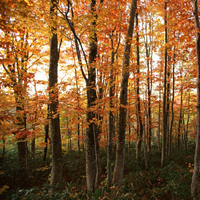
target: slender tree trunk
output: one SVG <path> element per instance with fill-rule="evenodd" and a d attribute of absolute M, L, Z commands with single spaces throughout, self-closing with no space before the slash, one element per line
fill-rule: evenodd
<path fill-rule="evenodd" d="M 182 110 L 183 96 L 183 88 L 182 73 L 182 67 L 181 69 L 181 73 L 180 71 L 181 75 L 180 74 L 181 82 L 181 97 L 180 102 L 181 100 L 180 110 L 179 119 L 178 128 L 178 132 L 177 145 L 178 151 L 180 148 L 180 141 L 181 143 L 180 139 L 181 135 L 181 131 L 182 117 L 183 119 L 182 114 Z"/>
<path fill-rule="evenodd" d="M 78 115 L 77 133 L 78 137 L 78 153 L 80 153 L 80 124 L 79 120 L 80 122 L 80 118 Z M 79 90 L 77 78 L 76 77 L 76 87 L 77 101 L 78 107 L 80 107 L 79 98 Z M 75 68 L 75 76 L 77 77 L 77 71 Z"/>
<path fill-rule="evenodd" d="M 0 156 L 0 169 L 2 169 L 3 165 L 4 158 L 5 154 L 6 147 L 5 146 L 5 138 L 6 137 L 2 136 L 3 145 L 2 150 L 2 154 Z M 0 124 L 1 126 L 1 121 Z"/>
<path fill-rule="evenodd" d="M 188 148 L 188 130 L 190 115 L 190 92 L 189 90 L 188 103 L 188 107 L 187 120 L 186 124 L 185 139 L 185 150 L 189 149 Z"/>
<path fill-rule="evenodd" d="M 145 125 L 146 121 L 146 118 L 148 118 L 147 115 L 148 115 L 146 109 L 147 111 L 146 106 L 144 102 L 144 108 L 145 106 L 144 110 L 145 108 L 144 121 L 144 126 L 143 124 L 144 130 L 144 155 L 145 167 L 146 171 L 148 168 L 148 159 L 147 150 L 147 146 L 146 141 L 148 141 L 146 137 L 147 137 L 146 130 L 145 132 L 145 127 L 149 127 Z"/>
<path fill-rule="evenodd" d="M 34 137 L 31 141 L 31 155 L 34 160 L 35 158 L 35 139 Z"/>
<path fill-rule="evenodd" d="M 113 184 L 118 186 L 119 187 L 121 186 L 123 174 L 124 165 L 125 153 L 125 141 L 126 121 L 126 110 L 125 106 L 127 105 L 127 93 L 129 74 L 129 62 L 130 58 L 131 42 L 133 34 L 134 26 L 134 21 L 136 10 L 137 4 L 137 0 L 132 0 L 131 3 L 130 16 L 128 24 L 128 28 L 126 38 L 124 49 L 122 75 L 121 85 L 120 96 L 119 118 L 118 125 L 117 146 L 116 153 L 116 158 L 113 176 Z"/>
<path fill-rule="evenodd" d="M 169 136 L 170 138 L 169 134 L 170 136 L 169 131 L 169 125 L 170 109 L 170 66 L 168 63 L 167 72 L 167 86 L 166 91 L 167 89 L 166 105 L 166 118 L 167 122 L 166 120 L 167 125 L 165 126 L 167 126 L 166 139 L 166 153 L 168 152 L 169 148 Z M 169 55 L 168 58 L 169 62 L 168 62 L 169 64 L 171 59 Z"/>
<path fill-rule="evenodd" d="M 171 117 L 172 115 L 171 120 L 171 122 L 169 134 L 169 146 L 168 153 L 169 157 L 171 155 L 172 141 L 173 124 L 174 120 L 174 107 L 173 109 L 174 103 L 174 99 L 175 83 L 175 45 L 174 47 L 174 51 L 173 66 L 172 73 L 173 77 L 173 81 L 172 85 L 173 85 L 172 91 L 172 95 L 171 110 Z"/>
<path fill-rule="evenodd" d="M 151 128 L 151 95 L 150 80 L 150 66 L 149 59 L 150 53 L 147 46 L 147 40 L 145 43 L 146 54 L 147 64 L 147 86 L 148 98 L 147 96 L 148 100 L 148 110 L 147 108 L 148 113 L 147 118 L 148 120 L 147 125 L 147 152 L 150 153 L 151 149 L 151 135 L 152 137 Z"/>
<path fill-rule="evenodd" d="M 31 155 L 32 159 L 35 159 L 35 138 L 36 137 L 32 138 L 31 143 Z M 36 122 L 37 114 L 35 114 L 34 118 L 34 122 Z M 32 124 L 32 129 L 35 130 L 35 123 Z"/>
<path fill-rule="evenodd" d="M 45 161 L 47 156 L 48 145 L 49 131 L 49 124 L 46 124 L 45 127 L 45 145 L 44 152 L 43 161 Z"/>
<path fill-rule="evenodd" d="M 52 150 L 52 159 L 51 180 L 51 184 L 53 187 L 51 191 L 52 196 L 55 193 L 56 189 L 55 187 L 61 185 L 62 177 L 62 146 L 61 142 L 60 123 L 59 114 L 57 110 L 59 105 L 58 96 L 57 80 L 58 78 L 58 68 L 59 52 L 58 45 L 57 32 L 56 34 L 57 28 L 56 29 L 57 24 L 56 21 L 58 0 L 50 0 L 50 19 L 55 20 L 53 21 L 53 25 L 51 28 L 50 49 L 50 53 L 49 74 L 49 96 L 50 126 L 51 142 Z"/>
<path fill-rule="evenodd" d="M 197 60 L 198 77 L 197 88 L 197 130 L 196 141 L 196 145 L 194 161 L 194 172 L 192 178 L 191 189 L 191 193 L 193 197 L 194 200 L 200 199 L 199 198 L 198 194 L 199 184 L 199 171 L 200 153 L 200 35 L 199 28 L 200 30 L 198 11 L 198 4 L 196 0 L 191 0 L 193 4 L 194 10 L 194 14 L 196 26 L 196 42 Z"/>
<path fill-rule="evenodd" d="M 167 121 L 166 104 L 166 92 L 167 76 L 167 56 L 168 58 L 167 51 L 167 45 L 165 48 L 165 55 L 164 72 L 164 85 L 163 90 L 164 88 L 163 99 L 163 125 L 162 142 L 162 151 L 161 164 L 161 168 L 163 168 L 165 164 L 166 145 L 167 126 Z M 166 46 L 168 42 L 167 37 L 167 14 L 165 14 L 165 44 Z M 165 12 L 167 12 L 167 2 L 165 2 Z"/>
<path fill-rule="evenodd" d="M 113 102 L 115 86 L 114 85 L 114 72 L 113 68 L 114 60 L 115 53 L 114 52 L 113 42 L 112 35 L 111 36 L 111 50 L 112 48 L 111 57 L 111 62 L 110 79 L 109 95 L 110 99 L 109 106 L 110 111 L 109 109 L 108 127 L 109 125 L 108 132 L 108 137 L 107 154 L 107 172 L 108 186 L 111 187 L 112 183 L 112 148 L 113 144 L 112 140 L 114 133 L 114 116 L 112 110 L 114 106 Z"/>
<path fill-rule="evenodd" d="M 158 151 L 162 150 L 161 149 L 160 141 L 161 139 L 160 140 L 161 132 L 161 71 L 160 69 L 160 74 L 159 89 L 159 109 L 158 124 Z"/>
<path fill-rule="evenodd" d="M 137 86 L 136 90 L 137 100 L 137 118 L 139 120 L 137 120 L 139 124 L 138 128 L 139 128 L 137 140 L 136 149 L 136 158 L 139 162 L 141 158 L 141 148 L 143 133 L 143 126 L 141 113 L 141 109 L 140 94 L 140 64 L 140 60 L 139 43 L 139 30 L 137 32 L 137 39 L 136 37 L 137 43 L 136 51 L 137 57 L 137 77 L 136 81 Z M 136 14 L 136 25 L 139 29 L 138 25 L 138 11 Z"/>

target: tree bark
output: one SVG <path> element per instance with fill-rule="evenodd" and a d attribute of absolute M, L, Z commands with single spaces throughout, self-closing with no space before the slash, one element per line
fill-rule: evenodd
<path fill-rule="evenodd" d="M 78 150 L 79 155 L 80 153 L 80 121 L 79 123 L 80 119 L 79 115 L 78 114 L 78 119 L 77 130 L 78 142 L 77 140 Z M 76 79 L 76 90 L 77 100 L 78 108 L 80 108 L 79 97 L 80 99 L 79 90 L 77 78 Z M 76 78 L 77 76 L 77 71 L 75 68 L 75 76 Z"/>
<path fill-rule="evenodd" d="M 172 85 L 173 85 L 172 91 L 172 95 L 171 110 L 171 122 L 169 134 L 169 146 L 168 153 L 169 157 L 171 155 L 172 143 L 172 134 L 173 130 L 174 114 L 174 101 L 175 85 L 175 45 L 174 47 L 174 54 L 173 63 L 173 67 L 172 71 L 173 81 Z"/>
<path fill-rule="evenodd" d="M 114 130 L 114 116 L 112 110 L 114 106 L 113 102 L 114 92 L 115 87 L 114 84 L 114 71 L 113 67 L 115 55 L 113 44 L 112 34 L 111 37 L 111 50 L 112 48 L 111 57 L 111 63 L 110 76 L 110 80 L 109 85 L 110 83 L 109 90 L 109 95 L 110 99 L 109 106 L 110 111 L 109 109 L 108 127 L 108 137 L 107 154 L 107 172 L 108 186 L 111 187 L 112 183 L 112 151 Z"/>
<path fill-rule="evenodd" d="M 95 111 L 89 111 L 87 114 L 87 122 L 89 126 L 86 130 L 86 172 L 87 190 L 90 191 L 90 190 L 94 191 L 97 189 L 100 182 L 101 173 L 100 162 L 99 148 L 98 139 L 98 133 L 99 133 L 97 125 L 93 122 L 93 119 L 97 117 L 94 112 Z M 94 106 L 97 99 L 96 88 L 96 74 L 95 65 L 96 61 L 95 60 L 97 56 L 97 40 L 96 25 L 97 15 L 95 14 L 96 8 L 96 0 L 91 0 L 90 8 L 93 15 L 93 19 L 91 23 L 92 33 L 90 33 L 89 54 L 89 61 L 88 78 L 86 82 L 87 88 L 87 106 L 88 108 L 92 108 Z"/>
<path fill-rule="evenodd" d="M 200 34 L 199 29 L 200 27 L 199 22 L 198 9 L 198 5 L 197 0 L 191 0 L 193 5 L 194 10 L 194 14 L 196 27 L 196 44 L 197 62 L 198 75 L 197 88 L 197 130 L 196 141 L 196 145 L 194 161 L 194 172 L 192 178 L 191 189 L 191 193 L 193 197 L 194 200 L 195 200 L 199 199 L 198 192 L 199 185 L 198 187 L 199 181 L 199 171 L 200 153 Z"/>
<path fill-rule="evenodd" d="M 164 73 L 164 85 L 163 89 L 164 87 L 163 100 L 163 125 L 162 142 L 162 149 L 161 164 L 161 168 L 163 168 L 165 164 L 166 145 L 167 126 L 167 121 L 166 104 L 166 92 L 167 76 L 167 56 L 168 58 L 167 51 L 167 46 L 166 45 L 165 47 L 165 56 Z M 167 37 L 167 13 L 165 13 L 165 46 L 168 42 Z M 165 12 L 167 12 L 167 2 L 165 2 Z"/>
<path fill-rule="evenodd" d="M 185 137 L 185 150 L 188 150 L 188 130 L 190 115 L 190 92 L 189 90 L 188 103 L 188 107 L 187 120 L 186 124 Z"/>
<path fill-rule="evenodd" d="M 137 4 L 137 0 L 132 0 L 131 3 L 130 16 L 128 24 L 128 28 L 126 38 L 124 49 L 123 60 L 121 85 L 120 96 L 119 118 L 118 125 L 117 146 L 116 153 L 116 158 L 114 171 L 113 176 L 113 184 L 118 186 L 119 187 L 121 186 L 123 174 L 124 165 L 125 151 L 125 139 L 126 123 L 126 119 L 127 91 L 128 87 L 129 71 L 129 64 L 130 56 L 131 42 L 133 34 L 134 26 L 134 21 L 136 10 Z"/>
<path fill-rule="evenodd" d="M 161 139 L 161 73 L 162 75 L 161 70 L 160 68 L 160 73 L 159 77 L 160 75 L 159 88 L 159 109 L 158 124 L 158 151 L 162 150 L 161 149 L 160 141 Z"/>
<path fill-rule="evenodd" d="M 181 83 L 181 95 L 180 99 L 181 97 L 180 102 L 181 102 L 180 109 L 179 117 L 178 130 L 177 145 L 178 151 L 180 148 L 180 144 L 181 140 L 180 142 L 181 132 L 182 118 L 182 111 L 183 97 L 183 88 L 182 73 L 182 67 L 180 72 L 181 74 L 180 73 Z"/>
<path fill-rule="evenodd" d="M 136 85 L 137 104 L 136 103 L 137 109 L 136 107 L 137 113 L 137 120 L 139 124 L 139 130 L 137 139 L 136 150 L 136 158 L 139 162 L 141 159 L 141 149 L 143 133 L 143 126 L 141 113 L 141 109 L 140 94 L 140 60 L 139 43 L 139 30 L 137 30 L 137 39 L 136 37 L 137 43 L 136 51 L 137 57 L 137 77 L 136 81 L 137 87 Z M 138 13 L 136 13 L 136 25 L 139 29 L 138 24 L 139 26 L 138 19 Z"/>
<path fill-rule="evenodd" d="M 52 150 L 52 160 L 51 179 L 51 183 L 52 187 L 51 192 L 52 196 L 55 193 L 56 189 L 55 187 L 61 186 L 62 176 L 62 150 L 61 141 L 60 126 L 60 122 L 58 110 L 59 103 L 58 98 L 58 90 L 57 86 L 58 80 L 57 82 L 58 76 L 58 64 L 59 56 L 58 43 L 57 32 L 56 34 L 57 28 L 56 29 L 57 24 L 56 21 L 57 13 L 57 9 L 58 1 L 56 0 L 50 0 L 50 17 L 53 21 L 53 25 L 51 28 L 50 49 L 50 53 L 49 74 L 49 97 L 50 125 L 51 142 Z"/>

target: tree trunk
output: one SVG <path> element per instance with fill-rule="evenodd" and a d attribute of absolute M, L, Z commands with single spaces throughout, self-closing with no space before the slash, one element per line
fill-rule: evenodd
<path fill-rule="evenodd" d="M 193 4 L 194 10 L 194 14 L 196 26 L 196 43 L 197 61 L 198 76 L 197 89 L 197 130 L 196 141 L 196 145 L 194 161 L 194 172 L 192 178 L 191 189 L 191 193 L 192 195 L 194 200 L 200 199 L 198 197 L 198 191 L 199 185 L 198 187 L 199 181 L 199 171 L 200 153 L 200 35 L 199 31 L 200 25 L 199 26 L 198 8 L 198 4 L 196 0 L 191 0 Z"/>
<path fill-rule="evenodd" d="M 147 137 L 146 139 L 147 136 L 145 128 L 146 124 L 145 126 L 146 122 L 147 115 L 146 106 L 145 104 L 144 104 L 145 113 L 144 114 L 144 126 L 143 124 L 144 130 L 144 157 L 145 165 L 145 169 L 148 170 L 148 161 L 147 148 L 147 144 L 146 146 Z"/>
<path fill-rule="evenodd" d="M 61 186 L 62 176 L 62 151 L 61 140 L 60 127 L 60 123 L 59 114 L 57 110 L 59 105 L 58 96 L 57 80 L 58 78 L 58 66 L 59 54 L 58 45 L 57 32 L 56 34 L 57 28 L 56 29 L 57 24 L 56 21 L 58 0 L 50 0 L 50 19 L 54 19 L 54 24 L 51 28 L 50 49 L 50 53 L 49 74 L 49 98 L 50 104 L 49 102 L 50 120 L 50 131 L 51 137 L 52 155 L 52 159 L 51 180 L 51 184 L 53 187 L 51 191 L 52 196 L 56 192 L 56 188 L 54 187 Z"/>
<path fill-rule="evenodd" d="M 182 67 L 180 72 L 181 74 L 180 73 L 181 83 L 181 97 L 180 102 L 181 100 L 180 110 L 179 119 L 178 128 L 178 132 L 177 145 L 178 151 L 180 148 L 180 141 L 181 143 L 180 139 L 181 135 L 181 131 L 182 117 L 182 110 L 183 96 L 183 89 L 182 74 Z"/>
<path fill-rule="evenodd" d="M 97 117 L 93 111 L 89 111 L 87 114 L 87 122 L 89 126 L 86 130 L 86 172 L 87 190 L 90 191 L 90 190 L 95 191 L 95 189 L 99 187 L 98 186 L 100 182 L 101 173 L 100 164 L 99 150 L 98 137 L 98 129 L 97 125 L 93 122 L 94 118 L 98 118 Z M 97 42 L 96 25 L 97 15 L 95 15 L 91 24 L 92 28 L 92 33 L 90 34 L 89 53 L 89 63 L 88 78 L 86 82 L 87 88 L 87 107 L 90 108 L 94 106 L 95 106 L 95 101 L 97 100 L 96 89 L 96 75 L 95 66 L 96 62 L 95 60 L 97 56 Z M 90 4 L 91 13 L 95 14 L 94 13 L 96 10 L 96 0 L 91 0 L 91 6 Z"/>
<path fill-rule="evenodd" d="M 168 58 L 167 51 L 167 46 L 166 45 L 165 47 L 165 56 L 164 73 L 164 85 L 163 89 L 164 87 L 163 100 L 163 125 L 162 142 L 162 151 L 161 164 L 161 168 L 163 168 L 165 164 L 166 145 L 167 126 L 167 121 L 166 104 L 166 92 L 167 76 L 167 56 Z M 165 46 L 168 42 L 167 37 L 167 14 L 165 14 Z M 167 13 L 167 2 L 165 2 L 165 10 Z"/>
<path fill-rule="evenodd" d="M 167 89 L 166 105 L 166 120 L 167 126 L 166 124 L 167 128 L 165 129 L 167 129 L 166 136 L 166 153 L 168 152 L 169 148 L 169 123 L 170 111 L 169 113 L 170 109 L 170 66 L 168 63 L 167 74 L 167 86 L 166 91 Z M 169 64 L 171 59 L 169 55 L 168 58 L 169 62 L 168 62 Z"/>
<path fill-rule="evenodd" d="M 141 113 L 141 109 L 140 94 L 140 64 L 140 60 L 139 43 L 139 30 L 137 30 L 137 45 L 136 49 L 137 59 L 137 78 L 136 82 L 137 86 L 136 85 L 137 104 L 136 103 L 137 107 L 136 109 L 137 111 L 137 120 L 139 124 L 139 130 L 137 139 L 136 150 L 136 158 L 139 162 L 141 159 L 141 148 L 143 133 L 143 126 Z M 138 24 L 138 11 L 136 14 L 136 25 L 139 29 Z"/>
<path fill-rule="evenodd" d="M 171 155 L 172 143 L 172 134 L 173 130 L 174 114 L 174 107 L 173 109 L 174 105 L 174 101 L 175 85 L 175 45 L 174 47 L 174 51 L 173 66 L 172 73 L 173 77 L 173 81 L 172 85 L 173 85 L 172 91 L 172 95 L 171 110 L 171 122 L 169 134 L 169 146 L 168 153 L 169 157 Z"/>
<path fill-rule="evenodd" d="M 119 187 L 121 186 L 123 174 L 124 165 L 125 153 L 125 141 L 126 121 L 126 114 L 127 96 L 128 83 L 129 75 L 129 64 L 130 56 L 131 42 L 133 34 L 134 26 L 134 21 L 136 10 L 137 4 L 137 0 L 132 0 L 131 3 L 130 16 L 128 24 L 128 28 L 126 38 L 124 49 L 122 75 L 121 85 L 120 96 L 119 118 L 118 125 L 117 146 L 116 153 L 116 158 L 114 171 L 113 176 L 113 184 L 118 186 Z"/>
<path fill-rule="evenodd" d="M 161 71 L 160 69 L 160 74 L 159 89 L 159 109 L 158 124 L 158 151 L 162 150 L 161 149 L 161 145 L 160 144 L 161 136 L 160 138 L 161 134 Z"/>
<path fill-rule="evenodd" d="M 188 148 L 188 130 L 190 115 L 190 92 L 189 90 L 188 103 L 188 107 L 187 120 L 186 124 L 185 139 L 185 150 L 189 149 Z"/>
<path fill-rule="evenodd" d="M 18 153 L 19 165 L 22 170 L 26 170 L 26 161 L 27 163 L 26 159 L 28 152 L 27 146 L 27 142 L 22 140 L 17 142 L 18 149 Z"/>
<path fill-rule="evenodd" d="M 18 139 L 17 143 L 18 151 L 18 161 L 21 172 L 25 173 L 28 178 L 29 174 L 29 169 L 28 154 L 28 150 L 26 138 L 28 136 L 25 134 L 21 134 L 23 135 L 19 138 L 16 139 Z M 23 132 L 25 129 L 26 131 L 26 119 L 22 114 L 18 114 L 18 112 L 24 111 L 23 105 L 21 103 L 21 98 L 22 100 L 21 94 L 18 93 L 17 96 L 16 103 L 17 101 L 18 105 L 16 108 L 18 123 L 17 122 L 18 128 L 18 133 Z"/>
<path fill-rule="evenodd" d="M 114 106 L 113 102 L 115 86 L 113 82 L 114 82 L 114 72 L 113 68 L 115 52 L 114 51 L 112 35 L 111 36 L 111 50 L 112 48 L 111 57 L 111 63 L 110 78 L 109 95 L 110 99 L 109 106 L 110 111 L 109 109 L 108 127 L 108 137 L 107 154 L 107 172 L 108 186 L 111 187 L 112 183 L 112 151 L 113 141 L 112 141 L 114 134 L 114 116 L 112 112 L 112 110 Z"/>
<path fill-rule="evenodd" d="M 78 120 L 77 129 L 78 143 L 77 141 L 78 145 L 77 143 L 78 147 L 78 152 L 80 155 L 80 124 L 79 120 L 80 122 L 80 118 L 78 115 Z M 79 90 L 77 78 L 76 79 L 76 91 L 77 99 L 78 109 L 80 107 L 79 98 L 80 94 L 79 96 Z M 77 71 L 75 68 L 75 77 L 77 77 Z"/>
<path fill-rule="evenodd" d="M 47 122 L 44 127 L 45 135 L 45 143 L 44 152 L 43 161 L 45 161 L 47 156 L 48 146 L 48 138 L 50 142 L 49 133 L 49 103 L 47 106 Z M 51 143 L 50 144 L 51 146 Z"/>

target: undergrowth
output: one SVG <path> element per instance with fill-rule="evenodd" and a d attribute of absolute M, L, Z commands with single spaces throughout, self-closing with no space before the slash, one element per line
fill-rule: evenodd
<path fill-rule="evenodd" d="M 101 150 L 102 174 L 102 182 L 98 190 L 93 193 L 87 193 L 86 190 L 85 163 L 85 153 L 83 152 L 79 153 L 75 151 L 65 152 L 63 154 L 63 187 L 52 197 L 49 192 L 51 188 L 49 184 L 51 169 L 51 159 L 49 156 L 45 162 L 42 159 L 42 152 L 38 151 L 34 159 L 30 159 L 30 171 L 29 178 L 25 177 L 20 171 L 17 164 L 17 153 L 7 153 L 0 174 L 0 199 L 9 200 L 56 200 L 79 199 L 102 200 L 118 200 L 122 199 L 145 200 L 153 199 L 164 200 L 188 200 L 192 199 L 190 193 L 190 188 L 192 173 L 192 168 L 194 151 L 194 147 L 191 145 L 187 151 L 185 150 L 173 151 L 171 157 L 166 159 L 166 165 L 162 170 L 160 167 L 160 153 L 154 148 L 149 156 L 149 168 L 145 170 L 143 158 L 139 164 L 135 158 L 135 148 L 131 149 L 126 155 L 124 171 L 124 177 L 122 186 L 120 189 L 114 186 L 110 188 L 107 187 L 106 170 L 106 152 Z"/>

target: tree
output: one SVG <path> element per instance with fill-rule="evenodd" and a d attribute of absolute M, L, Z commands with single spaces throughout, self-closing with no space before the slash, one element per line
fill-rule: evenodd
<path fill-rule="evenodd" d="M 141 153 L 141 148 L 143 133 L 143 126 L 141 112 L 141 107 L 140 90 L 140 60 L 139 43 L 139 28 L 138 28 L 137 35 L 137 66 L 137 87 L 136 85 L 137 89 L 136 91 L 137 99 L 137 115 L 139 126 L 138 125 L 139 129 L 139 132 L 137 138 L 136 155 L 136 159 L 139 161 L 141 157 L 140 155 Z M 138 27 L 138 17 L 138 13 L 136 13 L 136 26 Z"/>
<path fill-rule="evenodd" d="M 194 200 L 200 199 L 198 197 L 198 193 L 199 175 L 199 171 L 200 153 L 200 35 L 199 28 L 200 30 L 198 11 L 198 5 L 197 0 L 191 0 L 191 1 L 193 5 L 195 21 L 196 29 L 196 45 L 197 63 L 197 69 L 198 73 L 197 75 L 198 79 L 197 86 L 197 124 L 196 141 L 196 145 L 194 161 L 194 172 L 192 178 L 191 189 L 191 193 L 193 197 Z"/>
<path fill-rule="evenodd" d="M 164 71 L 164 84 L 163 89 L 164 87 L 163 100 L 163 125 L 162 142 L 162 151 L 161 164 L 161 168 L 163 168 L 165 164 L 166 145 L 167 126 L 167 119 L 166 102 L 166 96 L 167 96 L 166 92 L 167 88 L 166 89 L 167 81 L 167 67 L 168 63 L 167 62 L 168 58 L 167 51 L 167 45 L 168 41 L 167 36 L 167 2 L 166 0 L 164 4 L 165 6 L 165 37 L 165 54 Z"/>
<path fill-rule="evenodd" d="M 51 180 L 51 184 L 53 187 L 51 191 L 52 196 L 53 195 L 55 191 L 54 187 L 59 186 L 61 185 L 62 177 L 62 148 L 61 141 L 60 124 L 58 108 L 59 104 L 58 97 L 58 89 L 57 85 L 58 81 L 58 68 L 59 54 L 60 46 L 58 49 L 58 40 L 56 30 L 57 32 L 57 24 L 56 20 L 57 16 L 57 11 L 58 1 L 56 0 L 50 0 L 50 20 L 52 20 L 51 32 L 50 45 L 50 52 L 49 73 L 49 109 L 50 115 L 49 113 L 50 123 L 51 144 L 52 148 L 52 159 Z"/>
<path fill-rule="evenodd" d="M 131 6 L 127 32 L 124 49 L 123 59 L 122 70 L 122 77 L 121 82 L 120 97 L 119 118 L 118 125 L 117 144 L 116 155 L 115 166 L 113 176 L 113 184 L 118 186 L 119 188 L 121 185 L 123 175 L 125 150 L 125 141 L 126 121 L 126 116 L 127 96 L 128 83 L 129 75 L 129 62 L 130 58 L 131 42 L 133 34 L 134 26 L 134 20 L 136 12 L 137 2 L 137 0 L 132 0 L 131 2 Z"/>
<path fill-rule="evenodd" d="M 25 102 L 28 100 L 28 86 L 31 81 L 33 74 L 29 70 L 33 65 L 37 64 L 42 56 L 38 56 L 41 46 L 43 46 L 42 42 L 38 44 L 36 41 L 38 36 L 38 32 L 33 32 L 38 28 L 34 23 L 33 17 L 32 19 L 29 14 L 36 11 L 26 2 L 20 1 L 18 4 L 14 1 L 10 1 L 8 2 L 1 2 L 1 13 L 3 17 L 3 23 L 0 27 L 2 33 L 1 36 L 1 46 L 4 51 L 1 61 L 2 67 L 4 71 L 4 79 L 3 77 L 4 86 L 12 88 L 14 93 L 16 108 L 16 118 L 15 123 L 17 126 L 17 130 L 13 131 L 18 141 L 17 143 L 18 147 L 19 163 L 21 169 L 26 171 L 27 176 L 28 174 L 28 151 L 26 138 L 28 133 L 27 128 L 27 114 Z"/>

